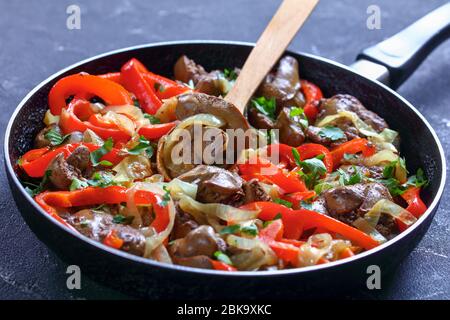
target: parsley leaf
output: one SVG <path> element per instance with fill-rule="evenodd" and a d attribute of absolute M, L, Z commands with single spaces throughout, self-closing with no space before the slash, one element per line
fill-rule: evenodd
<path fill-rule="evenodd" d="M 292 208 L 293 204 L 290 202 L 280 198 L 277 198 L 272 201 L 275 203 L 280 204 L 285 206 L 289 208 Z"/>
<path fill-rule="evenodd" d="M 292 151 L 296 164 L 302 168 L 302 171 L 298 171 L 298 173 L 305 182 L 305 183 L 309 189 L 313 189 L 317 181 L 322 175 L 326 173 L 327 169 L 321 159 L 323 159 L 323 155 L 319 155 L 318 157 L 313 158 L 302 161 L 301 160 L 299 152 L 294 148 L 292 148 Z"/>
<path fill-rule="evenodd" d="M 216 251 L 215 253 L 214 251 L 214 257 L 218 260 L 229 265 L 232 265 L 232 262 L 230 258 L 225 254 L 220 251 Z"/>
<path fill-rule="evenodd" d="M 238 224 L 233 224 L 235 225 L 230 225 L 223 228 L 219 233 L 222 235 L 228 234 L 243 233 L 253 236 L 255 236 L 258 234 L 258 230 L 256 225 L 255 224 L 251 224 L 247 226 L 242 226 Z"/>
<path fill-rule="evenodd" d="M 100 148 L 90 153 L 90 158 L 93 165 L 94 166 L 102 165 L 105 166 L 112 166 L 112 163 L 106 160 L 100 161 L 101 158 L 112 150 L 113 144 L 113 140 L 110 136 Z"/>
<path fill-rule="evenodd" d="M 336 141 L 344 138 L 345 136 L 344 132 L 340 129 L 341 128 L 331 126 L 327 126 L 322 128 L 321 128 L 319 132 L 318 133 L 319 136 L 323 138 L 329 139 L 332 141 Z"/>
<path fill-rule="evenodd" d="M 145 112 L 144 117 L 149 120 L 151 124 L 159 124 L 161 123 L 160 119 L 153 115 L 151 115 L 146 113 Z"/>
<path fill-rule="evenodd" d="M 90 180 L 87 180 L 87 183 L 91 186 L 104 188 L 109 186 L 116 185 L 116 182 L 113 181 L 113 176 L 111 173 L 102 171 L 103 172 L 95 172 Z"/>
<path fill-rule="evenodd" d="M 255 108 L 261 113 L 267 116 L 272 119 L 275 119 L 276 103 L 276 102 L 275 98 L 267 99 L 263 96 L 260 97 L 255 99 L 250 100 Z"/>
<path fill-rule="evenodd" d="M 160 205 L 164 207 L 167 206 L 167 205 L 171 198 L 170 195 L 170 190 L 165 186 L 163 186 L 163 191 L 164 189 L 165 193 L 162 198 L 162 202 L 161 200 Z"/>
<path fill-rule="evenodd" d="M 226 79 L 231 80 L 229 81 L 233 81 L 236 80 L 238 76 L 236 72 L 232 69 L 225 68 L 223 71 L 223 73 Z"/>
<path fill-rule="evenodd" d="M 72 191 L 88 187 L 89 185 L 90 184 L 86 181 L 81 180 L 77 178 L 74 178 L 71 183 L 69 190 Z"/>
<path fill-rule="evenodd" d="M 59 133 L 61 132 L 59 132 L 54 129 L 51 129 L 44 134 L 45 139 L 49 140 L 51 145 L 53 146 L 57 146 L 63 143 L 70 135 L 71 134 L 64 135 L 64 136 Z"/>
<path fill-rule="evenodd" d="M 339 175 L 339 180 L 340 184 L 345 186 L 348 185 L 353 185 L 361 182 L 363 178 L 361 171 L 355 166 L 353 166 L 353 169 L 354 173 L 350 174 L 346 172 L 342 169 L 338 169 L 337 171 Z"/>
<path fill-rule="evenodd" d="M 160 92 L 164 92 L 166 89 L 164 85 L 158 82 L 155 82 L 154 84 L 154 88 L 155 90 Z"/>
<path fill-rule="evenodd" d="M 222 235 L 228 234 L 232 234 L 236 233 L 240 231 L 240 225 L 238 224 L 233 224 L 235 225 L 230 225 L 223 228 L 219 233 Z"/>
<path fill-rule="evenodd" d="M 128 150 L 127 153 L 133 155 L 137 155 L 141 153 L 141 152 L 145 152 L 148 157 L 151 158 L 154 152 L 153 147 L 150 143 L 144 136 L 140 136 L 137 145 L 131 149 Z"/>
<path fill-rule="evenodd" d="M 423 170 L 420 168 L 419 168 L 416 173 L 416 175 L 414 175 L 408 178 L 407 182 L 404 184 L 407 186 L 411 186 L 420 187 L 425 186 L 428 184 L 428 180 L 425 177 Z"/>
<path fill-rule="evenodd" d="M 48 181 L 52 171 L 50 170 L 46 170 L 42 179 L 38 186 L 36 185 L 28 182 L 24 182 L 24 184 L 28 185 L 27 187 L 26 185 L 25 189 L 29 194 L 29 195 L 33 197 L 37 195 L 43 191 Z M 33 189 L 28 186 L 35 187 Z"/>
<path fill-rule="evenodd" d="M 134 218 L 133 216 L 124 216 L 120 214 L 118 214 L 114 216 L 112 221 L 116 224 L 131 224 Z"/>

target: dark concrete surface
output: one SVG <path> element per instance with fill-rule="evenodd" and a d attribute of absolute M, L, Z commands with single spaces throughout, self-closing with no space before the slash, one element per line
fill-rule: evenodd
<path fill-rule="evenodd" d="M 255 41 L 277 7 L 279 1 L 257 0 L 219 0 L 109 1 L 103 0 L 93 1 L 67 0 L 49 1 L 14 1 L 0 0 L 0 106 L 1 142 L 10 115 L 21 99 L 38 83 L 56 71 L 77 61 L 109 50 L 139 44 L 162 41 L 188 39 L 215 39 Z M 291 49 L 315 54 L 349 64 L 360 50 L 389 36 L 446 1 L 434 0 L 389 1 L 385 0 L 322 0 L 313 15 L 291 45 Z M 81 290 L 67 290 L 66 285 L 66 265 L 41 243 L 25 224 L 15 206 L 1 164 L 0 177 L 0 299 L 60 299 L 127 298 L 84 277 Z M 382 284 L 382 290 L 376 291 L 354 292 L 349 298 L 382 299 L 450 299 L 450 197 L 448 189 L 430 229 L 420 244 L 399 268 L 391 281 Z M 398 91 L 417 107 L 434 126 L 446 150 L 450 150 L 450 42 L 448 41 L 436 50 Z M 81 6 L 81 30 L 67 30 L 66 25 L 66 9 L 71 3 Z M 371 4 L 379 5 L 382 15 L 381 30 L 368 30 L 366 26 L 366 9 Z"/>

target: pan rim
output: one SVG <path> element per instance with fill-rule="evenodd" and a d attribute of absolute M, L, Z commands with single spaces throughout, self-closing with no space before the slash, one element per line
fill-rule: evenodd
<path fill-rule="evenodd" d="M 232 45 L 248 47 L 253 47 L 255 43 L 248 42 L 221 40 L 183 40 L 181 41 L 170 41 L 150 43 L 127 47 L 110 51 L 76 62 L 54 73 L 38 84 L 22 99 L 11 115 L 6 128 L 4 139 L 4 159 L 7 173 L 17 188 L 36 210 L 55 226 L 61 228 L 79 241 L 83 241 L 90 245 L 122 259 L 131 260 L 131 262 L 162 269 L 212 276 L 233 277 L 250 277 L 287 276 L 308 272 L 321 271 L 330 268 L 338 267 L 343 264 L 349 264 L 365 258 L 370 255 L 375 254 L 394 244 L 416 230 L 433 213 L 441 198 L 445 187 L 446 177 L 446 162 L 444 150 L 437 134 L 423 115 L 408 101 L 392 89 L 376 80 L 365 77 L 349 67 L 338 62 L 308 53 L 288 50 L 284 52 L 306 57 L 338 67 L 376 84 L 399 100 L 414 112 L 419 119 L 423 122 L 433 137 L 439 152 L 442 171 L 440 177 L 439 187 L 436 194 L 426 212 L 419 218 L 415 224 L 392 239 L 377 247 L 349 258 L 320 265 L 291 269 L 270 271 L 240 271 L 232 272 L 203 269 L 167 264 L 137 256 L 118 250 L 114 249 L 95 241 L 76 232 L 58 222 L 45 212 L 26 191 L 16 175 L 9 157 L 9 141 L 12 127 L 19 112 L 30 98 L 45 85 L 62 74 L 84 64 L 112 55 L 129 51 L 155 47 L 179 45 L 200 45 L 204 44 L 219 45 Z"/>

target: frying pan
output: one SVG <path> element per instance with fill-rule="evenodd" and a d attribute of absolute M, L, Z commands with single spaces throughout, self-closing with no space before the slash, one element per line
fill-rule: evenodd
<path fill-rule="evenodd" d="M 37 237 L 68 263 L 80 266 L 82 273 L 134 296 L 154 298 L 244 298 L 311 297 L 332 296 L 344 288 L 364 287 L 368 278 L 368 267 L 374 265 L 379 267 L 383 277 L 395 272 L 395 267 L 410 253 L 426 232 L 437 209 L 445 185 L 446 169 L 444 153 L 436 133 L 424 117 L 405 99 L 390 88 L 397 88 L 433 49 L 450 35 L 450 3 L 437 9 L 395 36 L 362 52 L 353 68 L 316 56 L 303 53 L 285 52 L 299 60 L 301 77 L 317 84 L 327 97 L 340 93 L 347 93 L 355 96 L 366 106 L 384 118 L 394 130 L 399 131 L 401 138 L 401 152 L 406 158 L 410 172 L 423 167 L 430 182 L 421 194 L 429 209 L 414 225 L 393 239 L 378 247 L 348 259 L 311 267 L 276 271 L 240 272 L 226 272 L 200 269 L 164 264 L 112 249 L 72 231 L 54 220 L 39 207 L 27 193 L 19 181 L 20 173 L 16 164 L 20 156 L 33 147 L 33 138 L 43 126 L 42 120 L 47 107 L 48 92 L 54 83 L 62 77 L 83 71 L 94 75 L 118 70 L 132 56 L 138 59 L 154 72 L 170 77 L 175 60 L 184 53 L 208 69 L 221 69 L 232 66 L 242 66 L 253 46 L 249 43 L 216 41 L 190 41 L 149 44 L 109 52 L 74 64 L 49 77 L 33 89 L 21 102 L 15 110 L 6 129 L 4 148 L 6 170 L 15 201 L 24 219 Z"/>

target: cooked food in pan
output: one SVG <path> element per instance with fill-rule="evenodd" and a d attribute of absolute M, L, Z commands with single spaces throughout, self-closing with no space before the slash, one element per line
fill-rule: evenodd
<path fill-rule="evenodd" d="M 174 80 L 152 73 L 136 59 L 131 59 L 117 72 L 99 75 L 82 73 L 66 76 L 55 83 L 48 96 L 49 107 L 44 118 L 45 127 L 35 136 L 35 148 L 24 154 L 18 162 L 27 191 L 44 210 L 61 224 L 107 246 L 146 258 L 177 265 L 226 271 L 273 270 L 310 266 L 344 259 L 373 248 L 394 237 L 413 224 L 427 209 L 420 197 L 420 190 L 428 184 L 422 169 L 411 175 L 399 151 L 400 137 L 381 117 L 367 108 L 356 98 L 346 93 L 324 98 L 319 87 L 301 77 L 297 61 L 289 56 L 282 58 L 275 70 L 266 77 L 243 114 L 224 99 L 239 73 L 239 68 L 209 71 L 186 56 L 181 56 L 174 66 Z M 251 144 L 249 139 L 256 139 L 258 144 Z"/>

